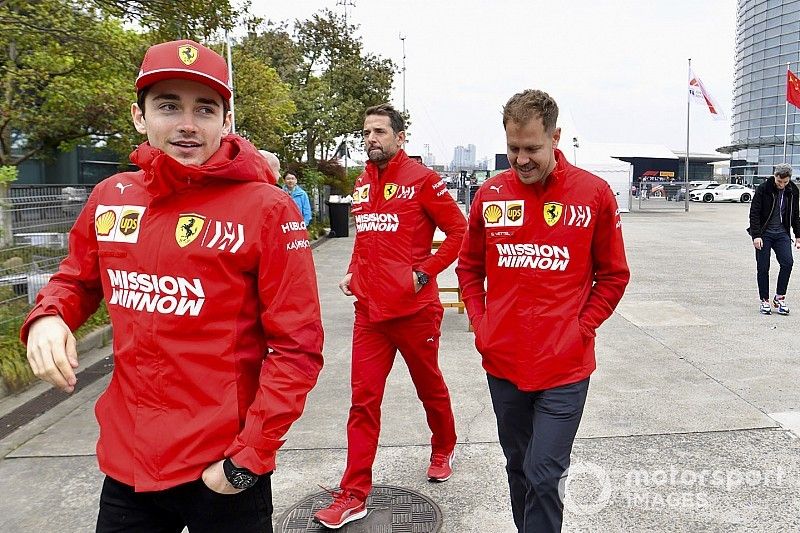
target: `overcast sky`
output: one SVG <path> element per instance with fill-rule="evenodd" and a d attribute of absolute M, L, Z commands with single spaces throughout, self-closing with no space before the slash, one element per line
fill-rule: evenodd
<path fill-rule="evenodd" d="M 407 152 L 422 155 L 424 144 L 429 144 L 439 164 L 450 164 L 455 145 L 476 144 L 478 159 L 489 155 L 492 166 L 495 153 L 506 152 L 500 112 L 503 104 L 515 93 L 530 87 L 545 90 L 556 98 L 564 118 L 573 122 L 579 139 L 593 142 L 660 143 L 676 150 L 686 149 L 687 59 L 727 116 L 725 121 L 713 121 L 705 110 L 692 104 L 691 152 L 707 152 L 729 144 L 735 46 L 736 3 L 732 0 L 698 0 L 610 1 L 570 0 L 566 2 L 509 0 L 406 0 L 402 2 L 380 2 L 373 0 L 346 0 L 356 5 L 348 8 L 349 20 L 360 25 L 359 31 L 366 50 L 402 64 L 401 33 L 406 36 L 406 103 L 412 122 Z M 336 0 L 294 0 L 283 2 L 253 0 L 252 11 L 273 21 L 303 19 L 325 7 L 343 12 Z M 402 108 L 402 76 L 397 74 L 392 103 Z"/>

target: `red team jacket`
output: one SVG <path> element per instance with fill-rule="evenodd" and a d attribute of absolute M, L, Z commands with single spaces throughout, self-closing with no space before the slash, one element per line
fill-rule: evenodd
<path fill-rule="evenodd" d="M 314 385 L 323 363 L 321 353 L 323 339 L 315 273 L 304 222 L 291 198 L 268 182 L 270 175 L 264 159 L 249 142 L 231 135 L 203 166 L 185 166 L 145 142 L 130 157 L 142 171 L 119 173 L 96 186 L 70 234 L 69 255 L 40 295 L 21 332 L 23 343 L 33 319 L 58 313 L 73 330 L 85 322 L 104 296 L 114 329 L 114 367 L 112 381 L 95 406 L 101 432 L 96 451 L 102 472 L 141 491 L 160 490 L 198 479 L 206 466 L 229 455 L 235 463 L 260 474 L 273 470 L 282 436 L 303 411 L 306 395 Z"/>
<path fill-rule="evenodd" d="M 463 215 L 438 174 L 408 157 L 401 149 L 390 161 L 379 177 L 377 165 L 368 161 L 365 171 L 356 181 L 353 196 L 352 214 L 355 220 L 356 236 L 353 253 L 348 272 L 352 273 L 350 288 L 358 300 L 367 310 L 371 321 L 381 321 L 409 315 L 439 300 L 438 288 L 434 277 L 455 260 L 466 228 L 466 223 Z M 412 271 L 420 271 L 430 275 L 430 282 L 416 294 Z M 446 238 L 434 255 L 430 250 L 436 226 L 445 232 Z"/>
<path fill-rule="evenodd" d="M 556 166 L 544 185 L 523 185 L 511 169 L 486 181 L 476 194 L 470 212 L 468 229 L 456 269 L 468 314 L 475 328 L 476 346 L 483 357 L 483 366 L 489 374 L 512 382 L 522 391 L 542 390 L 581 381 L 595 370 L 594 340 L 595 329 L 610 316 L 621 298 L 630 277 L 624 250 L 619 213 L 613 192 L 604 180 L 568 163 L 561 152 L 556 150 Z"/>

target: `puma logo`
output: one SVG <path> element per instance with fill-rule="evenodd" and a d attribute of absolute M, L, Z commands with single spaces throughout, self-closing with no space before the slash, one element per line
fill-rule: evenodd
<path fill-rule="evenodd" d="M 434 342 L 435 338 L 433 335 L 432 337 L 431 337 L 425 340 L 428 342 L 432 342 L 430 343 Z"/>
<path fill-rule="evenodd" d="M 116 187 L 120 190 L 120 194 L 122 195 L 127 187 L 129 187 L 133 185 L 131 184 L 127 184 L 123 185 L 121 182 L 117 182 L 116 185 Z"/>
<path fill-rule="evenodd" d="M 489 186 L 490 191 L 491 190 L 495 190 L 499 195 L 500 191 L 500 190 L 503 185 L 504 184 L 499 184 L 501 185 L 495 185 Z"/>

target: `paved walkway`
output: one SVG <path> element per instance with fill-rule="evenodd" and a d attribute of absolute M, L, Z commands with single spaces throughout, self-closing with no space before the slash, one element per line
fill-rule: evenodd
<path fill-rule="evenodd" d="M 745 231 L 748 205 L 693 204 L 691 213 L 636 213 L 623 216 L 632 281 L 618 310 L 598 334 L 598 370 L 593 376 L 585 414 L 573 455 L 573 468 L 568 486 L 565 531 L 800 531 L 800 339 L 800 291 L 792 289 L 787 298 L 797 306 L 791 317 L 758 315 L 754 256 Z M 375 483 L 405 486 L 431 497 L 443 508 L 445 533 L 501 533 L 513 531 L 502 458 L 485 380 L 465 317 L 449 309 L 443 323 L 441 364 L 453 398 L 460 438 L 455 473 L 449 482 L 435 485 L 425 482 L 429 438 L 422 409 L 402 361 L 399 357 L 388 384 L 383 413 L 384 426 L 376 466 Z M 0 442 L 0 532 L 92 532 L 101 478 L 93 454 L 97 431 L 92 411 L 95 399 L 109 381 L 105 377 Z M 291 430 L 273 479 L 276 519 L 303 496 L 320 491 L 317 484 L 336 486 L 344 467 L 352 303 L 336 289 L 352 249 L 352 239 L 332 239 L 315 250 L 326 337 L 326 364 L 301 420 Z M 451 268 L 441 279 L 456 280 Z M 0 401 L 0 415 L 12 403 Z"/>

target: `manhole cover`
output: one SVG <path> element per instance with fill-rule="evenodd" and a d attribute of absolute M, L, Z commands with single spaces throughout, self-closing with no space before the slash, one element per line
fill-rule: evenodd
<path fill-rule="evenodd" d="M 368 514 L 365 518 L 348 524 L 338 531 L 352 533 L 435 533 L 441 530 L 442 520 L 441 510 L 434 502 L 425 496 L 411 490 L 398 487 L 375 485 L 367 501 Z M 331 502 L 331 496 L 324 491 L 307 497 L 283 514 L 277 528 L 277 533 L 299 533 L 331 531 L 312 521 L 313 514 Z"/>

